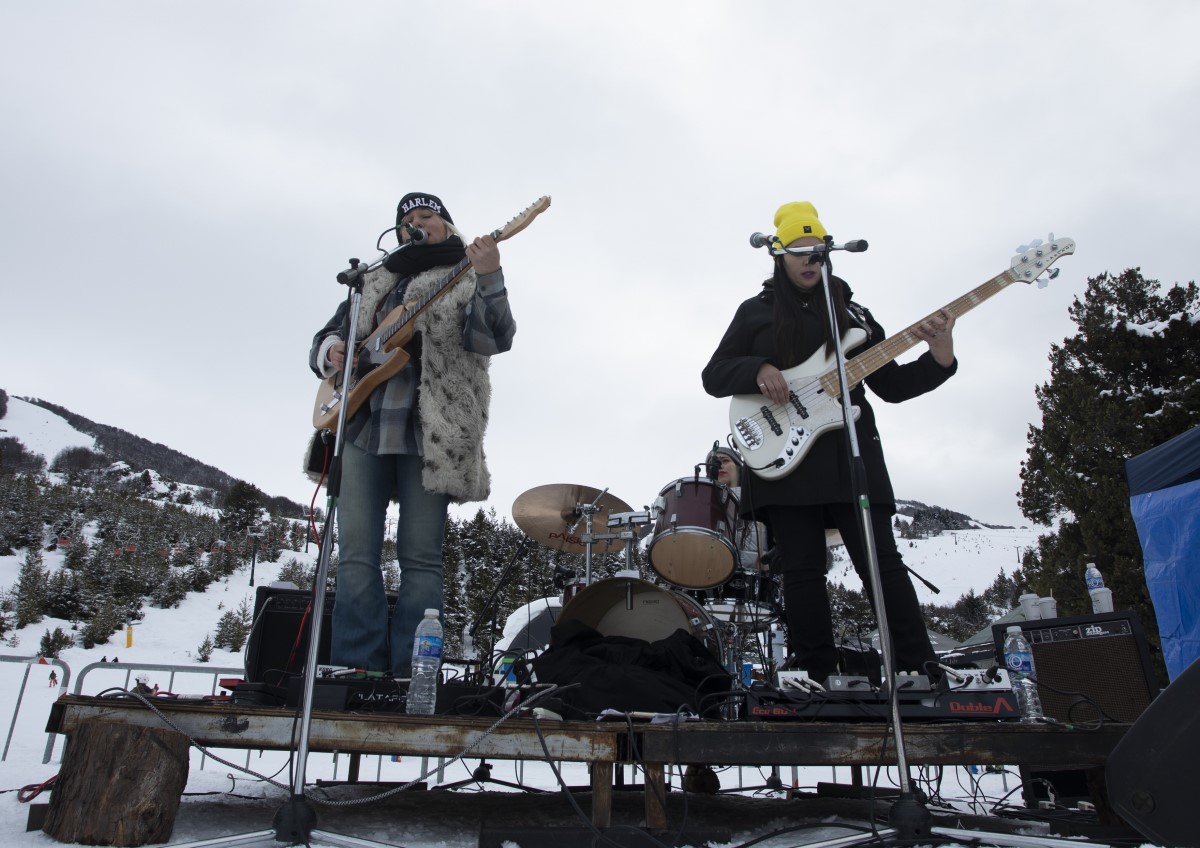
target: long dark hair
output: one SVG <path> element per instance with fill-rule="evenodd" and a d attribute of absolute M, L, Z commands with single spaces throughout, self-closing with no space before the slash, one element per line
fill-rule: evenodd
<path fill-rule="evenodd" d="M 804 312 L 808 310 L 814 311 L 820 318 L 819 324 L 826 355 L 833 356 L 835 350 L 834 341 L 828 331 L 827 312 L 824 287 L 818 286 L 808 292 L 803 292 L 794 285 L 787 274 L 782 256 L 776 256 L 773 276 L 769 279 L 774 293 L 773 334 L 776 359 L 781 368 L 790 368 L 800 363 L 805 354 L 804 340 L 798 331 Z M 831 277 L 831 287 L 835 317 L 839 332 L 844 334 L 849 316 L 845 300 L 844 285 L 840 279 Z"/>

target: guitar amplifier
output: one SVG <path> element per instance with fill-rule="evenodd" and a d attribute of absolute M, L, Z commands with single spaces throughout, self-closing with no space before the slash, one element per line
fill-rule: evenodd
<path fill-rule="evenodd" d="M 309 590 L 257 587 L 253 622 L 244 653 L 247 682 L 263 683 L 286 689 L 289 678 L 302 674 L 307 657 L 314 618 L 312 609 L 313 593 Z M 317 660 L 320 665 L 329 662 L 335 592 L 326 592 Z M 388 593 L 388 616 L 390 621 L 396 599 L 395 593 Z"/>
<path fill-rule="evenodd" d="M 1137 614 L 1130 609 L 1092 615 L 1017 622 L 1031 645 L 1043 711 L 1047 717 L 1070 723 L 1097 721 L 1134 722 L 1151 703 L 1158 691 L 1154 678 L 1146 640 Z M 993 624 L 996 661 L 1003 668 L 1003 643 L 1008 624 Z"/>

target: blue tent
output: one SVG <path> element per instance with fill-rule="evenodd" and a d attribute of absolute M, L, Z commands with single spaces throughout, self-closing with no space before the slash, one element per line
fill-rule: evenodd
<path fill-rule="evenodd" d="M 1130 505 L 1143 552 L 1145 575 L 1157 619 L 1164 657 L 1169 676 L 1172 681 L 1200 656 L 1200 427 L 1197 427 L 1126 461 L 1126 475 L 1131 494 Z"/>

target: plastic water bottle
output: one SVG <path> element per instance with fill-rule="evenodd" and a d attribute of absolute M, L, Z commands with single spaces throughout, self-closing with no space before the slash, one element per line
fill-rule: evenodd
<path fill-rule="evenodd" d="M 1035 672 L 1032 650 L 1019 625 L 1009 625 L 1003 647 L 1005 662 L 1019 710 L 1021 722 L 1030 723 L 1039 721 L 1043 716 L 1040 698 L 1034 678 Z"/>
<path fill-rule="evenodd" d="M 438 681 L 442 656 L 443 633 L 438 610 L 430 608 L 425 613 L 415 632 L 412 657 L 412 675 L 407 697 L 406 712 L 415 715 L 431 715 L 435 712 Z"/>
<path fill-rule="evenodd" d="M 1104 581 L 1101 573 L 1094 563 L 1089 563 L 1086 564 L 1085 577 L 1086 584 L 1089 594 L 1092 590 L 1105 588 Z"/>

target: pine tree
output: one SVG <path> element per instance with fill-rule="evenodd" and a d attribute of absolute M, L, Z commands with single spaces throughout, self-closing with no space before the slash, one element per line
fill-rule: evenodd
<path fill-rule="evenodd" d="M 1050 349 L 1050 380 L 1035 391 L 1043 425 L 1030 428 L 1018 502 L 1025 517 L 1054 528 L 1024 557 L 1022 578 L 1037 594 L 1056 596 L 1060 616 L 1091 612 L 1083 576 L 1085 562 L 1097 562 L 1118 605 L 1138 612 L 1150 643 L 1158 649 L 1156 622 L 1142 570 L 1142 553 L 1129 508 L 1124 463 L 1128 459 L 1200 424 L 1200 295 L 1194 282 L 1163 290 L 1157 281 L 1144 279 L 1137 268 L 1114 277 L 1106 273 L 1090 280 L 1083 300 L 1075 299 L 1069 311 L 1079 333 Z"/>
<path fill-rule="evenodd" d="M 18 474 L 14 476 L 0 474 L 0 556 L 13 554 L 16 548 L 41 547 L 43 527 L 41 516 L 41 493 L 36 475 L 30 474 Z"/>
<path fill-rule="evenodd" d="M 19 629 L 42 620 L 44 607 L 46 603 L 48 578 L 40 550 L 34 546 L 28 550 L 20 568 L 15 591 L 16 599 L 15 629 Z"/>
<path fill-rule="evenodd" d="M 112 634 L 121 626 L 122 620 L 120 615 L 110 597 L 102 600 L 80 632 L 80 641 L 83 647 L 89 649 L 98 644 L 107 643 Z"/>
<path fill-rule="evenodd" d="M 67 633 L 60 627 L 56 627 L 52 634 L 48 628 L 41 639 L 39 646 L 39 655 L 48 658 L 58 658 L 61 651 L 74 645 L 75 643 L 74 637 Z"/>
<path fill-rule="evenodd" d="M 214 647 L 220 647 L 236 653 L 241 650 L 249 633 L 252 622 L 252 612 L 248 599 L 243 599 L 239 606 L 236 610 L 229 610 L 224 613 L 219 621 L 213 642 Z"/>
<path fill-rule="evenodd" d="M 842 636 L 858 636 L 864 639 L 877 625 L 874 613 L 865 592 L 847 587 L 831 581 L 827 585 L 835 634 Z"/>
<path fill-rule="evenodd" d="M 59 568 L 48 578 L 44 611 L 47 616 L 67 620 L 76 620 L 81 616 L 84 608 L 81 581 L 78 574 L 66 568 Z"/>
<path fill-rule="evenodd" d="M 277 580 L 291 582 L 301 589 L 309 589 L 312 585 L 313 572 L 302 564 L 294 557 L 290 557 L 277 572 Z"/>
<path fill-rule="evenodd" d="M 264 493 L 252 484 L 239 480 L 233 484 L 226 498 L 222 511 L 221 524 L 228 538 L 241 537 L 258 525 L 265 498 Z"/>

